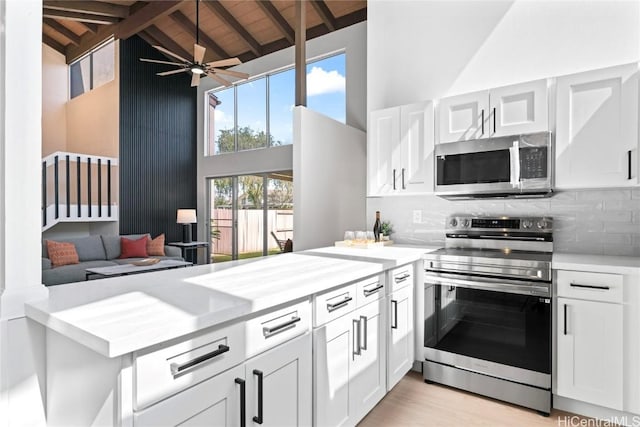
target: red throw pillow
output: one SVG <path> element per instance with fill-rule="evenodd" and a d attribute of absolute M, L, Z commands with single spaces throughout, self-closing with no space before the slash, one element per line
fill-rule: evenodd
<path fill-rule="evenodd" d="M 138 257 L 145 258 L 148 256 L 147 251 L 147 237 L 146 235 L 141 238 L 136 240 L 129 239 L 121 237 L 120 241 L 121 245 L 121 252 L 120 259 L 129 258 L 136 258 Z"/>
<path fill-rule="evenodd" d="M 67 242 L 59 242 L 48 240 L 46 240 L 48 255 L 53 267 L 64 266 L 62 265 L 79 264 L 79 258 L 74 244 Z"/>
<path fill-rule="evenodd" d="M 165 241 L 165 237 L 164 233 L 155 238 L 148 241 L 146 249 L 149 256 L 165 256 L 164 247 Z"/>

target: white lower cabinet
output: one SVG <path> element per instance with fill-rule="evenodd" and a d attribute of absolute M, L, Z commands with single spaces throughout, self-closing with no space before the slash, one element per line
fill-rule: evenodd
<path fill-rule="evenodd" d="M 410 285 L 392 293 L 389 297 L 389 321 L 387 325 L 388 336 L 387 345 L 387 390 L 393 388 L 412 367 L 414 359 L 414 344 L 413 305 L 414 301 L 413 294 L 413 281 Z"/>
<path fill-rule="evenodd" d="M 312 397 L 311 372 L 311 334 L 306 334 L 255 357 L 240 365 L 177 394 L 135 414 L 134 426 L 238 426 L 258 424 L 265 426 L 311 426 Z"/>
<path fill-rule="evenodd" d="M 624 409 L 624 356 L 623 279 L 623 275 L 573 271 L 556 271 L 558 293 L 556 319 L 557 354 L 556 361 L 557 395 L 584 402 L 619 410 Z"/>
<path fill-rule="evenodd" d="M 282 427 L 287 426 L 310 426 L 312 422 L 312 352 L 311 333 L 305 335 L 251 359 L 245 363 L 247 422 L 248 426 L 258 424 L 264 426 Z"/>
<path fill-rule="evenodd" d="M 623 323 L 623 306 L 618 304 L 563 298 L 558 298 L 558 325 L 557 394 L 563 396 L 590 403 L 621 410 L 623 406 L 623 341 L 622 337 Z"/>
<path fill-rule="evenodd" d="M 354 425 L 364 417 L 386 393 L 386 380 L 384 310 L 384 298 L 377 300 L 314 329 L 314 379 L 315 391 L 314 426 L 337 426 Z"/>

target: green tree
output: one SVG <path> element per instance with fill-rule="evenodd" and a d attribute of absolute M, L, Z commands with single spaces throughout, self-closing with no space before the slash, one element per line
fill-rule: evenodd
<path fill-rule="evenodd" d="M 247 126 L 237 128 L 238 146 L 238 150 L 246 150 L 250 149 L 263 148 L 267 146 L 267 134 L 263 131 L 256 131 Z M 218 152 L 222 153 L 233 152 L 235 151 L 235 133 L 233 128 L 231 129 L 220 129 L 216 143 L 218 147 Z M 273 146 L 282 145 L 281 141 L 275 141 L 271 135 L 269 135 L 269 146 Z"/>

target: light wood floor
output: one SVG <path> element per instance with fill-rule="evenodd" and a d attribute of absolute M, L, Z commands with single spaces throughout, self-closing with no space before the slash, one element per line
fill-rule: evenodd
<path fill-rule="evenodd" d="M 570 419 L 574 414 L 553 410 L 549 417 L 543 417 L 535 411 L 489 398 L 441 385 L 424 383 L 421 374 L 410 371 L 360 423 L 358 427 L 423 426 L 439 426 L 463 427 L 476 426 L 497 427 L 501 426 L 520 427 L 588 425 L 580 423 L 581 417 Z"/>

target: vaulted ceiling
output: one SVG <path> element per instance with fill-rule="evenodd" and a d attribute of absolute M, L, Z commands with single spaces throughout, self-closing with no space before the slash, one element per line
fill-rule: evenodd
<path fill-rule="evenodd" d="M 43 0 L 43 42 L 63 54 L 68 64 L 110 37 L 125 39 L 136 34 L 152 45 L 159 45 L 187 58 L 192 57 L 196 28 L 196 0 L 171 1 L 167 0 L 143 1 L 112 0 L 98 1 L 71 0 Z M 239 57 L 243 62 L 294 45 L 295 0 L 200 0 L 199 11 L 200 44 L 207 49 L 206 62 L 231 57 Z M 307 39 L 311 39 L 335 30 L 366 20 L 366 0 L 305 0 L 307 5 L 306 14 Z"/>

